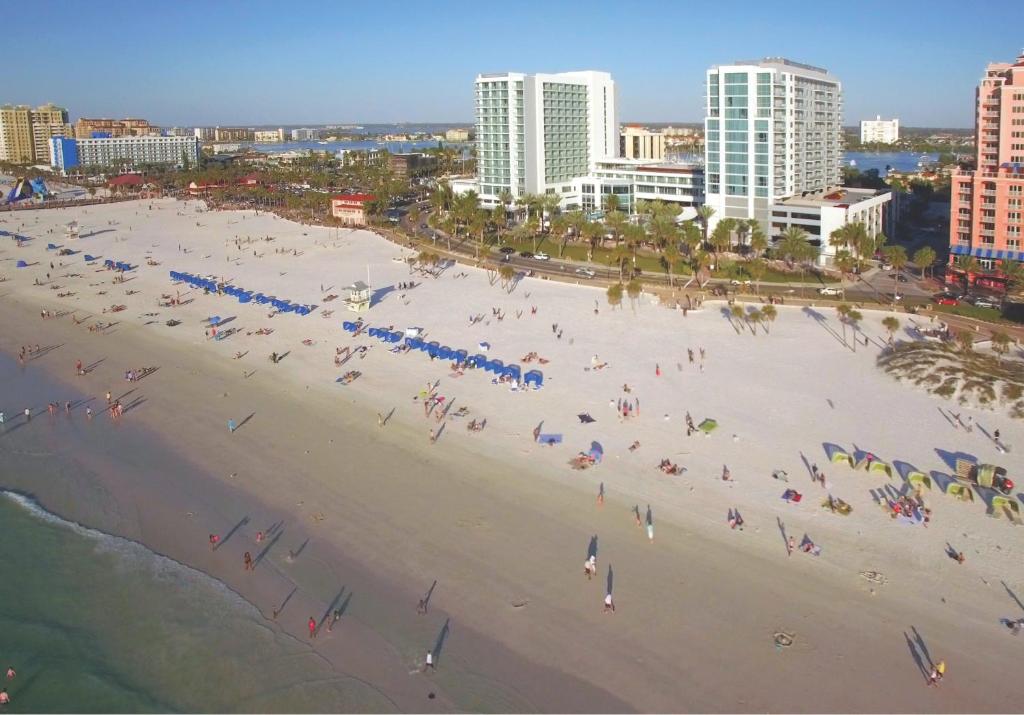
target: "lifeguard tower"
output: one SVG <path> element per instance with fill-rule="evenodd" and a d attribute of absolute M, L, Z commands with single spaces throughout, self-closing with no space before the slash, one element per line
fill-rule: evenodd
<path fill-rule="evenodd" d="M 358 281 L 347 288 L 350 292 L 349 296 L 345 301 L 349 311 L 360 313 L 366 311 L 370 308 L 371 297 L 370 296 L 371 291 L 370 286 L 361 281 Z"/>

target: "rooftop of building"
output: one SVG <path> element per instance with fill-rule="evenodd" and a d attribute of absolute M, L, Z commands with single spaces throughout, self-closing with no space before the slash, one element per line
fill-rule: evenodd
<path fill-rule="evenodd" d="M 831 78 L 832 76 L 827 69 L 803 63 L 796 62 L 784 57 L 766 57 L 761 59 L 741 60 L 736 61 L 730 64 L 722 65 L 713 65 L 711 69 L 718 69 L 722 67 L 739 66 L 755 66 L 775 68 L 785 71 L 799 71 L 821 75 L 821 76 Z"/>
<path fill-rule="evenodd" d="M 703 168 L 700 164 L 679 162 L 667 160 L 655 160 L 639 158 L 611 157 L 597 160 L 598 167 L 608 164 L 612 164 L 618 167 L 641 171 L 647 171 L 669 173 L 689 173 Z"/>
<path fill-rule="evenodd" d="M 840 187 L 831 187 L 824 190 L 815 192 L 808 192 L 802 195 L 790 197 L 776 202 L 777 205 L 793 207 L 831 207 L 846 208 L 891 192 L 880 190 Z"/>
<path fill-rule="evenodd" d="M 364 203 L 369 201 L 373 201 L 376 197 L 370 194 L 359 193 L 357 194 L 346 194 L 336 195 L 332 197 L 332 200 L 341 200 L 360 203 Z"/>

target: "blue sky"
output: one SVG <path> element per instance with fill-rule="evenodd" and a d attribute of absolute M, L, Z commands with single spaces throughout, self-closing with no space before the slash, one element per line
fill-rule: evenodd
<path fill-rule="evenodd" d="M 905 126 L 967 127 L 973 125 L 973 91 L 987 61 L 1012 61 L 1024 44 L 1024 2 L 875 2 L 708 2 L 511 0 L 502 2 L 394 1 L 206 2 L 61 2 L 41 0 L 31 12 L 5 12 L 3 26 L 7 64 L 0 90 L 0 103 L 60 103 L 78 116 L 139 116 L 163 125 L 472 121 L 472 81 L 478 71 L 610 70 L 618 84 L 622 121 L 699 121 L 702 117 L 702 83 L 707 65 L 778 55 L 829 69 L 843 81 L 847 125 L 876 114 L 899 117 Z M 973 22 L 983 17 L 984 31 Z"/>

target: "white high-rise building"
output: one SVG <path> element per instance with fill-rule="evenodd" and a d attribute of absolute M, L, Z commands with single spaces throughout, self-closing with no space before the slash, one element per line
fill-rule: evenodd
<path fill-rule="evenodd" d="M 835 253 L 827 234 L 846 221 L 862 221 L 874 232 L 882 230 L 882 205 L 889 200 L 889 194 L 840 188 L 842 151 L 842 100 L 841 83 L 826 70 L 781 58 L 759 60 L 712 67 L 707 72 L 705 135 L 705 203 L 714 208 L 712 227 L 723 218 L 756 219 L 773 239 L 789 226 L 798 225 L 808 233 L 810 241 L 821 248 L 822 263 Z"/>
<path fill-rule="evenodd" d="M 899 138 L 899 119 L 883 120 L 879 114 L 874 120 L 862 120 L 860 123 L 860 139 L 861 143 L 876 143 L 893 144 L 897 142 Z"/>
<path fill-rule="evenodd" d="M 513 195 L 556 193 L 568 199 L 574 193 L 574 181 L 593 172 L 599 161 L 618 156 L 619 140 L 615 84 L 608 72 L 580 71 L 552 74 L 499 73 L 478 75 L 475 82 L 475 129 L 478 173 L 476 185 L 483 204 L 493 206 L 504 189 Z"/>

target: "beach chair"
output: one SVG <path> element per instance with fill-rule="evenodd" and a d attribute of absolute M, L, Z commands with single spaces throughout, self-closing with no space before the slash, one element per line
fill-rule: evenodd
<path fill-rule="evenodd" d="M 930 490 L 932 489 L 932 482 L 930 477 L 919 471 L 911 471 L 907 473 L 906 478 L 907 483 L 914 487 L 924 488 Z"/>
<path fill-rule="evenodd" d="M 832 463 L 842 463 L 852 468 L 854 467 L 854 461 L 850 454 L 837 447 L 834 446 L 827 450 L 829 458 Z"/>
<path fill-rule="evenodd" d="M 957 498 L 962 501 L 973 502 L 974 500 L 974 492 L 969 486 L 952 480 L 947 486 L 945 494 Z"/>
<path fill-rule="evenodd" d="M 867 469 L 868 473 L 880 473 L 885 474 L 888 478 L 892 479 L 893 473 L 891 466 L 888 464 L 877 460 L 873 460 L 867 464 Z"/>

